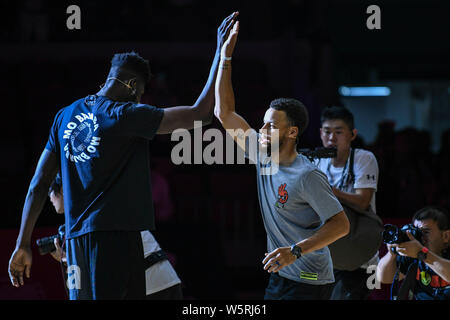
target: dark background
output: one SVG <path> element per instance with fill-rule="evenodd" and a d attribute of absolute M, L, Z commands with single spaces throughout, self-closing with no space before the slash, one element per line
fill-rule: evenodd
<path fill-rule="evenodd" d="M 150 61 L 153 77 L 142 102 L 159 106 L 185 105 L 194 103 L 206 80 L 216 45 L 216 31 L 224 17 L 236 10 L 240 12 L 241 29 L 233 60 L 233 78 L 237 109 L 253 127 L 258 128 L 269 102 L 276 97 L 294 97 L 304 102 L 310 113 L 310 124 L 302 140 L 302 147 L 319 147 L 320 109 L 333 103 L 347 105 L 355 115 L 356 125 L 362 135 L 354 144 L 372 151 L 377 158 L 380 171 L 377 198 L 378 214 L 386 221 L 406 222 L 422 206 L 433 204 L 449 208 L 450 112 L 450 84 L 449 3 L 440 1 L 218 1 L 196 0 L 148 1 L 1 1 L 0 52 L 2 112 L 0 169 L 2 216 L 0 221 L 2 245 L 0 280 L 2 298 L 19 299 L 64 299 L 58 264 L 48 256 L 34 255 L 33 271 L 28 288 L 14 289 L 8 285 L 7 262 L 13 249 L 25 196 L 38 159 L 45 145 L 54 116 L 59 109 L 82 97 L 96 92 L 105 79 L 114 53 L 134 50 Z M 267 279 L 260 263 L 265 251 L 265 234 L 260 217 L 254 168 L 250 165 L 174 165 L 169 157 L 175 143 L 167 136 L 156 136 L 151 145 L 153 175 L 157 224 L 155 235 L 161 246 L 171 252 L 171 259 L 185 286 L 185 297 L 193 299 L 227 298 L 240 299 L 262 298 Z M 392 96 L 383 98 L 342 98 L 337 88 L 342 85 L 376 85 L 391 85 Z M 49 200 L 38 221 L 35 238 L 54 234 L 64 218 L 56 215 Z M 381 30 L 368 30 L 366 7 L 375 3 L 381 7 Z M 81 8 L 81 30 L 68 30 L 66 8 L 75 3 Z M 215 119 L 210 128 L 221 128 Z"/>

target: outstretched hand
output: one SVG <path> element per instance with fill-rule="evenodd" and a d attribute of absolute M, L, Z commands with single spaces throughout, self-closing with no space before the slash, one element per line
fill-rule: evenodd
<path fill-rule="evenodd" d="M 232 29 L 229 34 L 229 35 L 222 48 L 221 53 L 221 57 L 231 57 L 233 53 L 237 39 L 238 34 L 239 30 L 239 21 L 235 21 Z"/>
<path fill-rule="evenodd" d="M 235 19 L 239 13 L 240 12 L 233 12 L 232 14 L 225 18 L 219 27 L 217 33 L 217 45 L 219 49 L 221 49 L 227 39 L 231 29 L 232 29 L 235 24 Z"/>

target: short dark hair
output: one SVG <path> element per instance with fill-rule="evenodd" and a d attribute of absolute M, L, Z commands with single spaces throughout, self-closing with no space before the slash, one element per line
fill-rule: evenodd
<path fill-rule="evenodd" d="M 342 106 L 329 106 L 324 109 L 321 114 L 321 124 L 322 126 L 325 121 L 332 120 L 340 120 L 344 121 L 350 130 L 354 130 L 354 118 L 352 113 L 346 108 Z"/>
<path fill-rule="evenodd" d="M 415 220 L 420 221 L 430 219 L 435 221 L 439 229 L 445 231 L 450 229 L 450 225 L 449 220 L 450 219 L 449 212 L 443 208 L 436 206 L 426 206 L 415 213 L 413 217 L 413 223 Z"/>
<path fill-rule="evenodd" d="M 150 79 L 151 75 L 150 68 L 148 60 L 144 59 L 136 52 L 132 51 L 133 52 L 122 53 L 118 53 L 114 55 L 111 61 L 111 69 L 116 68 L 130 72 L 140 77 L 147 83 Z"/>
<path fill-rule="evenodd" d="M 303 103 L 298 100 L 291 98 L 279 98 L 272 100 L 269 107 L 279 111 L 284 111 L 291 126 L 298 126 L 297 145 L 299 141 L 298 137 L 299 138 L 307 128 L 309 121 L 309 115 L 307 110 Z"/>
<path fill-rule="evenodd" d="M 60 194 L 61 192 L 62 185 L 62 181 L 61 177 L 59 173 L 58 172 L 54 180 L 50 186 L 49 191 L 49 195 L 52 191 L 56 194 Z"/>

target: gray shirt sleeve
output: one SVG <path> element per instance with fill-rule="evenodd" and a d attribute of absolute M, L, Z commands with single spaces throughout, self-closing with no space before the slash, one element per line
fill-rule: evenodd
<path fill-rule="evenodd" d="M 303 180 L 302 188 L 303 188 L 302 196 L 306 202 L 310 205 L 320 218 L 322 222 L 324 222 L 344 209 L 333 193 L 328 181 L 326 175 L 318 170 L 313 170 L 307 174 Z"/>

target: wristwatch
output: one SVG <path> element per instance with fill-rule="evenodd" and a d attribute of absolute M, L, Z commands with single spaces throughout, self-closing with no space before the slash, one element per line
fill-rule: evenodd
<path fill-rule="evenodd" d="M 429 250 L 428 248 L 424 247 L 421 249 L 422 250 L 418 252 L 417 257 L 418 260 L 423 261 L 427 258 L 427 254 Z"/>
<path fill-rule="evenodd" d="M 291 253 L 296 256 L 297 259 L 301 257 L 302 255 L 302 249 L 298 246 L 295 244 L 294 243 L 291 247 Z"/>

